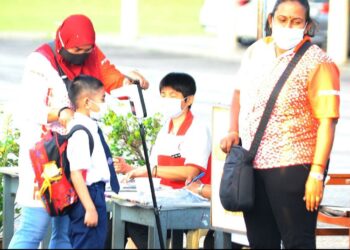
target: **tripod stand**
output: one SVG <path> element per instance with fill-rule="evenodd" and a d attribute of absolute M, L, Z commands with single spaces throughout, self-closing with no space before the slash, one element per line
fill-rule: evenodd
<path fill-rule="evenodd" d="M 147 173 L 149 181 L 151 193 L 154 212 L 155 216 L 158 235 L 161 249 L 165 249 L 164 240 L 162 234 L 160 219 L 160 218 L 159 214 L 160 210 L 158 207 L 153 183 L 152 174 L 152 173 L 149 160 L 148 151 L 146 141 L 146 136 L 144 124 L 142 122 L 143 118 L 147 117 L 147 113 L 143 95 L 142 89 L 138 80 L 135 80 L 129 77 L 126 77 L 130 80 L 137 86 L 138 93 L 140 100 L 142 111 L 143 116 L 140 118 L 138 117 L 136 115 L 136 111 L 132 101 L 130 101 L 131 108 L 133 115 L 135 115 L 136 116 L 138 120 L 139 127 L 140 133 L 143 149 L 147 171 Z"/>

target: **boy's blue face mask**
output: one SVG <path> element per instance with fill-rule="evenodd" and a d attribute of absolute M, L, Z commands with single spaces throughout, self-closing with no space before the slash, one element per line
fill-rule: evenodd
<path fill-rule="evenodd" d="M 63 46 L 59 52 L 59 53 L 63 58 L 65 61 L 71 64 L 76 65 L 82 65 L 90 54 L 90 51 L 89 53 L 75 54 L 68 52 Z"/>

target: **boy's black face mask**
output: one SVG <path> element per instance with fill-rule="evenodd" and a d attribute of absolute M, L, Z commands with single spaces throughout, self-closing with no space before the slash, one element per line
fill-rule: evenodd
<path fill-rule="evenodd" d="M 59 53 L 63 58 L 65 61 L 71 64 L 76 65 L 82 65 L 90 54 L 91 53 L 73 54 L 69 52 L 64 48 L 61 48 L 61 51 L 60 49 Z"/>

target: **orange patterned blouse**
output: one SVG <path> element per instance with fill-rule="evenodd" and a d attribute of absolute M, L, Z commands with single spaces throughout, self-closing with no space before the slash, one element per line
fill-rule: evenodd
<path fill-rule="evenodd" d="M 254 167 L 258 169 L 264 169 L 312 163 L 316 142 L 317 131 L 319 125 L 318 118 L 339 118 L 340 87 L 339 78 L 339 70 L 333 61 L 316 45 L 312 45 L 300 60 L 282 89 L 277 100 L 261 143 L 254 161 Z M 268 99 L 273 88 L 284 70 L 296 52 L 292 50 L 276 57 L 272 39 L 269 37 L 258 41 L 248 49 L 242 63 L 237 80 L 240 81 L 236 87 L 240 92 L 240 133 L 245 147 L 249 148 L 265 108 Z"/>

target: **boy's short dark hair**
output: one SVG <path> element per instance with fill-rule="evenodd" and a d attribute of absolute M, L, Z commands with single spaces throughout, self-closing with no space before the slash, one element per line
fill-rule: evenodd
<path fill-rule="evenodd" d="M 179 72 L 172 72 L 163 77 L 164 78 L 160 81 L 159 88 L 160 93 L 161 91 L 164 87 L 170 87 L 177 91 L 181 93 L 185 98 L 192 95 L 195 95 L 196 91 L 196 84 L 194 78 L 188 74 Z"/>
<path fill-rule="evenodd" d="M 71 83 L 68 88 L 68 95 L 71 102 L 76 106 L 79 95 L 83 93 L 83 92 L 96 91 L 104 87 L 101 81 L 94 77 L 82 74 L 74 78 L 74 79 Z"/>

